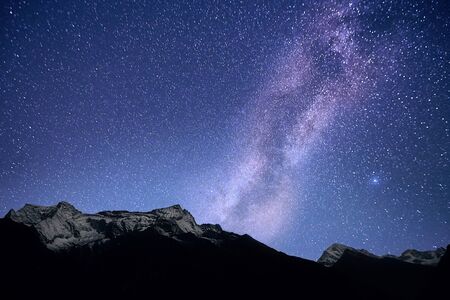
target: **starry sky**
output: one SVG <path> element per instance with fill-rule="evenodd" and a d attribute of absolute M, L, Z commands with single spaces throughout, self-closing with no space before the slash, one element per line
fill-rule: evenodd
<path fill-rule="evenodd" d="M 450 4 L 446 1 L 159 1 L 29 1 L 7 0 L 1 3 L 0 29 L 0 215 L 29 203 L 50 205 L 65 199 L 86 212 L 116 209 L 145 211 L 178 203 L 189 210 L 199 222 L 219 223 L 227 230 L 249 234 L 273 247 L 290 254 L 316 260 L 331 243 L 338 242 L 380 254 L 398 254 L 407 248 L 430 249 L 450 243 Z"/>

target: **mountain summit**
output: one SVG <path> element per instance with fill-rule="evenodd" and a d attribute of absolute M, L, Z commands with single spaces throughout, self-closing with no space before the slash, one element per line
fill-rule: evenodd
<path fill-rule="evenodd" d="M 0 218 L 0 255 L 3 259 L 0 274 L 0 282 L 19 298 L 59 298 L 70 291 L 70 296 L 76 298 L 95 297 L 112 299 L 137 297 L 142 298 L 158 297 L 171 298 L 179 297 L 214 298 L 233 297 L 268 298 L 287 298 L 293 295 L 314 299 L 428 299 L 441 294 L 449 294 L 445 280 L 450 274 L 448 251 L 441 249 L 430 252 L 407 250 L 400 257 L 385 256 L 381 257 L 340 244 L 334 244 L 327 249 L 317 263 L 277 251 L 257 241 L 248 235 L 241 235 L 225 231 L 218 225 L 207 224 L 199 225 L 188 211 L 177 205 L 145 212 L 105 211 L 92 214 L 83 213 L 67 202 L 61 202 L 53 206 L 26 205 L 17 211 L 11 210 L 4 218 Z"/>
<path fill-rule="evenodd" d="M 11 210 L 4 218 L 34 228 L 38 233 L 42 242 L 50 249 L 57 251 L 76 246 L 92 245 L 98 243 L 103 243 L 128 233 L 149 230 L 154 231 L 163 236 L 170 237 L 176 240 L 187 234 L 191 234 L 199 238 L 206 239 L 214 243 L 218 243 L 225 237 L 232 238 L 237 235 L 224 232 L 219 225 L 206 224 L 198 225 L 193 216 L 179 205 L 153 210 L 148 212 L 104 211 L 93 214 L 84 214 L 67 202 L 61 202 L 54 206 L 39 206 L 27 204 L 21 209 L 17 211 Z"/>
<path fill-rule="evenodd" d="M 446 250 L 445 248 L 437 248 L 436 250 L 426 251 L 419 251 L 414 249 L 410 249 L 403 252 L 400 256 L 388 255 L 378 256 L 369 252 L 369 251 L 362 249 L 356 249 L 342 244 L 334 243 L 324 251 L 322 255 L 317 262 L 325 266 L 330 267 L 334 265 L 341 260 L 344 255 L 360 256 L 364 256 L 368 258 L 375 259 L 382 259 L 387 258 L 415 264 L 426 265 L 438 265 Z"/>

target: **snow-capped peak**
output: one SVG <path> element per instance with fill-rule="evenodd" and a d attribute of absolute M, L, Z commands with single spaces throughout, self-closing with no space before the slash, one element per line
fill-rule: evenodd
<path fill-rule="evenodd" d="M 317 261 L 325 266 L 329 267 L 335 264 L 342 256 L 346 251 L 363 254 L 368 256 L 375 257 L 377 257 L 375 255 L 363 249 L 356 249 L 342 244 L 336 243 L 334 243 L 325 250 L 322 255 Z"/>
<path fill-rule="evenodd" d="M 52 218 L 58 215 L 63 218 L 65 217 L 69 218 L 82 213 L 70 204 L 63 201 L 54 206 L 39 206 L 35 205 L 27 204 L 21 209 L 17 211 L 12 210 L 5 216 L 19 223 L 22 223 L 26 225 L 35 225 L 46 219 Z"/>
<path fill-rule="evenodd" d="M 435 250 L 427 251 L 420 251 L 412 249 L 404 251 L 400 256 L 388 255 L 378 256 L 367 251 L 363 249 L 357 249 L 341 244 L 334 243 L 324 251 L 322 255 L 317 262 L 325 266 L 330 267 L 334 265 L 338 261 L 339 261 L 345 252 L 350 252 L 355 253 L 377 259 L 389 258 L 390 259 L 395 259 L 410 263 L 425 265 L 437 265 L 444 254 L 445 254 L 446 250 L 445 248 L 439 248 Z"/>
<path fill-rule="evenodd" d="M 18 211 L 11 210 L 4 218 L 35 228 L 44 244 L 51 250 L 59 250 L 94 243 L 103 242 L 130 232 L 151 229 L 159 234 L 177 239 L 180 235 L 189 233 L 201 238 L 210 239 L 217 238 L 217 233 L 224 233 L 219 226 L 209 225 L 198 225 L 192 215 L 180 205 L 176 205 L 147 212 L 109 211 L 105 211 L 94 214 L 84 214 L 67 202 L 61 202 L 54 206 L 46 206 L 26 205 Z"/>
<path fill-rule="evenodd" d="M 413 249 L 409 249 L 403 252 L 398 258 L 399 259 L 403 261 L 417 264 L 426 265 L 437 265 L 444 254 L 445 254 L 446 250 L 446 249 L 442 247 L 440 248 L 435 249 L 437 250 L 424 251 L 420 251 Z"/>

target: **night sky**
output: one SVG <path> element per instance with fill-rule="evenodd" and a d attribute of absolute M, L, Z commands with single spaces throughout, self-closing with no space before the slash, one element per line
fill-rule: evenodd
<path fill-rule="evenodd" d="M 122 1 L 6 1 L 1 3 L 0 68 L 0 215 L 29 203 L 51 205 L 65 199 L 86 212 L 115 209 L 144 211 L 179 203 L 193 214 L 199 223 L 219 223 L 227 230 L 249 234 L 273 247 L 290 254 L 316 259 L 330 243 L 338 242 L 382 254 L 398 254 L 407 248 L 426 249 L 443 246 L 450 242 L 450 10 L 448 1 L 291 1 Z"/>

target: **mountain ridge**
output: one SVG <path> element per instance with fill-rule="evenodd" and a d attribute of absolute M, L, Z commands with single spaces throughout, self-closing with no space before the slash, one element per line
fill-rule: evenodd
<path fill-rule="evenodd" d="M 208 239 L 215 243 L 220 243 L 219 235 L 226 235 L 230 237 L 236 235 L 225 231 L 217 224 L 197 224 L 193 216 L 178 204 L 145 212 L 113 211 L 102 211 L 91 214 L 83 213 L 67 202 L 61 202 L 52 206 L 42 206 L 27 204 L 19 210 L 10 210 L 4 218 L 35 228 L 39 234 L 42 240 L 49 249 L 57 251 L 75 246 L 81 246 L 96 243 L 101 243 L 133 231 L 141 231 L 151 228 L 163 235 L 170 236 L 176 239 L 179 234 L 190 233 L 202 238 Z"/>
<path fill-rule="evenodd" d="M 149 298 L 149 293 L 167 298 L 193 296 L 209 298 L 213 295 L 232 297 L 240 296 L 259 297 L 288 297 L 295 293 L 302 297 L 318 299 L 342 298 L 349 299 L 428 299 L 430 294 L 448 293 L 444 280 L 449 272 L 448 251 L 444 253 L 438 265 L 423 265 L 386 257 L 380 259 L 366 251 L 347 251 L 348 246 L 337 247 L 344 249 L 336 262 L 327 267 L 320 263 L 284 254 L 248 236 L 225 231 L 217 224 L 197 224 L 193 216 L 179 205 L 153 210 L 148 212 L 104 211 L 92 214 L 84 214 L 66 201 L 52 206 L 25 205 L 21 210 L 12 210 L 0 220 L 0 257 L 9 258 L 3 261 L 0 276 L 3 285 L 26 296 L 46 296 L 66 294 L 69 288 L 74 297 L 108 297 L 112 299 L 136 296 Z M 414 250 L 406 253 L 415 256 Z"/>
<path fill-rule="evenodd" d="M 357 249 L 343 244 L 335 243 L 328 247 L 317 261 L 319 263 L 327 267 L 331 267 L 337 263 L 341 259 L 343 255 L 350 253 L 361 255 L 376 259 L 386 259 L 386 258 L 399 260 L 400 261 L 414 264 L 427 265 L 431 265 L 435 266 L 439 264 L 441 258 L 442 258 L 446 251 L 445 247 L 440 247 L 434 250 L 421 251 L 414 249 L 408 249 L 402 252 L 401 255 L 397 256 L 389 254 L 383 255 L 376 255 L 364 249 Z"/>
<path fill-rule="evenodd" d="M 4 218 L 33 227 L 37 230 L 43 243 L 50 249 L 57 251 L 74 246 L 80 246 L 104 242 L 116 237 L 135 231 L 141 231 L 151 228 L 159 233 L 176 239 L 179 234 L 191 233 L 198 237 L 208 239 L 212 242 L 219 243 L 221 235 L 226 234 L 230 237 L 236 236 L 236 234 L 224 231 L 219 224 L 197 224 L 191 213 L 178 204 L 143 212 L 137 211 L 117 210 L 113 211 L 109 210 L 92 213 L 83 213 L 65 200 L 54 205 L 46 206 L 27 204 L 17 211 L 12 209 L 6 214 Z M 435 250 L 421 251 L 414 249 L 406 249 L 400 256 L 388 255 L 376 255 L 364 249 L 357 249 L 350 246 L 338 243 L 332 243 L 323 253 L 317 262 L 327 267 L 333 266 L 347 252 L 356 253 L 379 259 L 388 258 L 396 259 L 406 262 L 425 265 L 437 265 L 445 252 L 445 248 L 441 247 Z"/>

